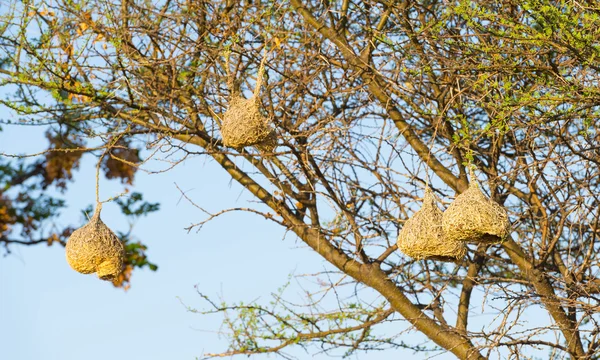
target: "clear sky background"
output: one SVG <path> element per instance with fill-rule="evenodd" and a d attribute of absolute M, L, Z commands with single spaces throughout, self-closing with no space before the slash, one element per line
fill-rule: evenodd
<path fill-rule="evenodd" d="M 186 306 L 203 310 L 209 309 L 196 293 L 196 289 L 216 299 L 221 297 L 229 303 L 258 300 L 267 305 L 270 300 L 270 294 L 286 283 L 290 272 L 298 276 L 333 269 L 315 253 L 291 235 L 285 237 L 285 230 L 257 215 L 239 212 L 227 214 L 210 222 L 199 232 L 186 232 L 185 227 L 205 219 L 205 215 L 181 196 L 178 186 L 196 203 L 212 213 L 230 207 L 261 206 L 216 164 L 203 155 L 187 160 L 168 172 L 151 175 L 139 171 L 133 190 L 144 193 L 145 201 L 161 203 L 161 210 L 138 220 L 134 225 L 133 236 L 148 245 L 148 258 L 159 266 L 158 271 L 134 270 L 131 289 L 126 292 L 98 279 L 93 275 L 82 275 L 70 269 L 65 259 L 64 249 L 61 245 L 11 246 L 12 254 L 0 258 L 0 360 L 192 360 L 205 354 L 226 351 L 227 343 L 218 334 L 222 318 L 218 316 L 205 316 L 188 312 Z M 60 225 L 76 225 L 84 222 L 80 210 L 93 203 L 95 198 L 95 158 L 87 154 L 64 196 L 68 205 L 59 218 Z M 42 127 L 5 126 L 0 135 L 0 152 L 18 154 L 41 152 L 47 144 Z M 478 331 L 495 321 L 507 304 L 489 297 L 483 307 L 481 287 L 474 289 L 469 329 Z M 426 354 L 399 349 L 382 352 L 358 353 L 350 359 L 378 360 L 387 359 L 455 359 L 451 354 L 430 353 Z M 102 219 L 114 230 L 126 230 L 129 226 L 115 203 L 103 205 Z M 528 327 L 549 322 L 547 312 L 531 308 L 522 318 L 523 326 Z M 101 200 L 123 192 L 123 186 L 117 181 L 101 179 Z M 299 349 L 287 352 L 301 359 L 330 359 L 312 347 L 310 355 Z M 293 281 L 285 296 L 287 300 L 302 302 L 301 288 Z M 420 335 L 410 331 L 398 339 L 412 345 L 427 341 Z M 381 330 L 395 335 L 406 327 L 406 321 L 392 323 Z M 539 351 L 537 359 L 546 359 L 548 354 Z M 252 359 L 277 358 L 261 355 Z M 167 166 L 163 164 L 149 164 L 154 168 Z"/>
<path fill-rule="evenodd" d="M 299 274 L 312 273 L 331 268 L 315 253 L 291 236 L 284 239 L 284 229 L 255 215 L 244 213 L 232 213 L 210 222 L 199 232 L 187 233 L 184 228 L 203 219 L 204 215 L 182 197 L 175 183 L 200 205 L 211 212 L 234 206 L 255 206 L 254 200 L 221 169 L 204 156 L 188 160 L 167 173 L 152 175 L 139 172 L 134 189 L 143 193 L 147 201 L 161 203 L 161 210 L 139 220 L 134 227 L 134 235 L 148 245 L 149 260 L 159 265 L 158 271 L 136 270 L 133 275 L 131 289 L 126 292 L 98 279 L 93 275 L 82 275 L 70 269 L 65 259 L 64 249 L 61 245 L 12 246 L 13 253 L 0 259 L 0 359 L 15 360 L 133 360 L 194 359 L 208 352 L 226 351 L 226 342 L 217 335 L 222 318 L 198 315 L 188 312 L 183 304 L 200 309 L 208 309 L 196 293 L 195 286 L 204 293 L 219 299 L 219 295 L 229 302 L 263 300 L 266 305 L 270 299 L 269 294 L 287 282 L 289 273 Z M 59 221 L 62 225 L 79 224 L 82 220 L 81 209 L 95 201 L 95 159 L 89 155 L 84 158 L 65 196 L 68 206 L 61 214 Z M 0 134 L 0 153 L 32 153 L 43 150 L 46 143 L 41 128 L 6 126 Z M 128 226 L 116 204 L 103 205 L 102 218 L 114 230 L 125 230 Z M 405 350 L 391 350 L 386 352 L 362 353 L 353 357 L 359 359 L 423 358 L 424 354 L 415 355 Z M 100 191 L 102 200 L 117 194 L 123 189 L 119 182 L 102 180 Z M 310 355 L 300 350 L 290 352 L 300 358 L 326 359 L 324 354 Z M 285 296 L 291 300 L 300 299 L 300 289 L 294 285 Z M 406 341 L 420 341 L 419 336 L 407 335 Z M 452 359 L 450 355 L 437 355 L 435 359 Z M 261 359 L 268 356 L 252 356 Z"/>
<path fill-rule="evenodd" d="M 185 308 L 209 309 L 196 293 L 196 289 L 216 299 L 222 298 L 228 302 L 249 302 L 257 299 L 267 305 L 271 293 L 287 282 L 290 273 L 298 275 L 333 269 L 315 253 L 292 236 L 285 237 L 285 229 L 256 215 L 238 212 L 225 215 L 210 222 L 199 232 L 188 232 L 183 228 L 206 218 L 201 212 L 182 197 L 177 185 L 196 203 L 211 212 L 235 206 L 257 206 L 256 201 L 217 165 L 203 156 L 189 159 L 166 173 L 150 175 L 139 171 L 133 190 L 143 192 L 146 201 L 161 203 L 161 210 L 138 220 L 134 226 L 133 235 L 147 245 L 149 259 L 160 266 L 158 271 L 134 270 L 131 289 L 126 292 L 98 279 L 93 275 L 82 275 L 70 269 L 65 259 L 64 249 L 61 245 L 12 246 L 13 253 L 0 259 L 0 360 L 192 360 L 204 354 L 225 351 L 227 344 L 218 334 L 222 317 L 193 314 Z M 83 160 L 65 196 L 68 205 L 59 218 L 60 225 L 79 224 L 83 221 L 80 211 L 95 200 L 95 158 L 88 155 Z M 0 153 L 33 153 L 43 150 L 46 142 L 41 128 L 6 126 L 0 134 Z M 489 299 L 483 308 L 481 288 L 475 288 L 469 329 L 478 330 L 495 320 L 506 304 Z M 358 353 L 351 359 L 455 359 L 451 354 L 420 353 L 399 349 L 382 352 Z M 102 219 L 114 230 L 126 230 L 129 226 L 115 203 L 103 205 Z M 101 200 L 123 192 L 120 182 L 102 179 L 100 188 Z M 546 311 L 532 310 L 522 318 L 525 327 L 549 321 Z M 310 355 L 299 349 L 287 352 L 301 359 L 330 359 L 313 347 Z M 284 297 L 288 300 L 302 300 L 301 288 L 294 281 Z M 413 344 L 427 341 L 413 332 L 404 334 L 400 340 Z M 405 322 L 397 322 L 382 329 L 395 334 L 405 328 Z M 252 359 L 276 358 L 262 355 Z"/>

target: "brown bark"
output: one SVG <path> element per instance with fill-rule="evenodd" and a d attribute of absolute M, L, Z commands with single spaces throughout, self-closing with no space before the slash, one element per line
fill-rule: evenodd
<path fill-rule="evenodd" d="M 399 313 L 417 329 L 437 344 L 456 355 L 460 359 L 472 360 L 484 358 L 470 342 L 451 327 L 440 325 L 428 316 L 418 307 L 410 301 L 379 267 L 378 263 L 366 264 L 361 264 L 337 249 L 329 242 L 325 236 L 296 217 L 291 210 L 281 203 L 247 174 L 241 170 L 222 152 L 212 151 L 214 148 L 206 134 L 198 131 L 197 136 L 189 135 L 178 135 L 174 137 L 187 143 L 195 144 L 207 150 L 210 154 L 231 177 L 248 190 L 255 196 L 282 216 L 287 226 L 308 245 L 334 266 L 352 277 L 377 291 L 389 301 L 393 309 Z M 146 123 L 138 119 L 130 118 L 135 122 L 159 130 L 157 126 Z"/>
<path fill-rule="evenodd" d="M 308 25 L 332 42 L 336 44 L 346 59 L 355 70 L 359 71 L 370 93 L 377 99 L 387 112 L 402 135 L 421 159 L 435 172 L 438 177 L 459 194 L 466 189 L 467 184 L 456 176 L 429 152 L 429 148 L 420 140 L 414 131 L 395 106 L 393 100 L 385 91 L 385 82 L 371 69 L 369 64 L 364 62 L 335 31 L 321 23 L 311 13 L 300 0 L 291 0 L 292 4 L 302 16 Z M 577 331 L 573 330 L 573 323 L 569 320 L 565 311 L 560 304 L 551 285 L 539 270 L 535 269 L 518 245 L 511 238 L 503 243 L 505 249 L 513 262 L 517 265 L 533 286 L 546 308 L 561 330 L 568 344 L 569 352 L 576 358 L 581 358 L 584 354 L 583 347 Z"/>

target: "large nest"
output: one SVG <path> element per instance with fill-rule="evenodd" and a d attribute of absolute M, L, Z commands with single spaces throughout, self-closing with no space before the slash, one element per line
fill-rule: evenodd
<path fill-rule="evenodd" d="M 66 259 L 71 268 L 80 273 L 85 274 L 97 273 L 98 277 L 103 280 L 111 280 L 118 276 L 122 271 L 123 263 L 125 256 L 125 251 L 123 243 L 118 238 L 102 221 L 100 217 L 101 205 L 99 204 L 93 216 L 87 224 L 73 232 L 66 244 Z"/>
<path fill-rule="evenodd" d="M 509 235 L 511 226 L 506 209 L 483 194 L 477 183 L 476 179 L 472 176 L 470 185 L 468 189 L 457 197 L 443 214 L 442 224 L 444 232 L 447 238 L 456 241 L 465 241 L 477 243 L 494 243 L 502 241 Z"/>
<path fill-rule="evenodd" d="M 450 240 L 445 238 L 442 227 L 442 212 L 436 204 L 434 196 L 429 189 L 426 189 L 422 207 L 410 219 L 406 221 L 398 236 L 397 244 L 399 249 L 405 254 L 416 259 L 426 259 L 455 262 L 462 259 L 465 255 L 466 251 L 466 247 L 463 242 Z"/>
<path fill-rule="evenodd" d="M 258 99 L 262 85 L 262 81 L 264 73 L 266 55 L 261 62 L 257 76 L 257 83 L 253 95 L 250 99 L 246 99 L 235 91 L 232 95 L 229 106 L 223 117 L 221 124 L 221 134 L 224 145 L 231 148 L 240 149 L 247 146 L 256 146 L 260 151 L 271 152 L 277 146 L 277 138 L 273 129 L 271 128 L 269 119 L 265 118 L 260 112 Z"/>
<path fill-rule="evenodd" d="M 266 148 L 275 148 L 271 144 L 273 141 L 273 131 L 270 126 L 268 120 L 260 113 L 256 98 L 245 99 L 238 95 L 234 95 L 230 103 L 228 110 L 224 114 L 221 126 L 221 134 L 224 145 L 232 148 L 239 149 L 249 146 L 268 144 Z"/>

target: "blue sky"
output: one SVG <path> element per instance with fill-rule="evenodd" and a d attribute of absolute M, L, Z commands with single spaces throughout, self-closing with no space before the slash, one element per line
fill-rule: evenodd
<path fill-rule="evenodd" d="M 125 292 L 95 278 L 79 274 L 68 267 L 62 246 L 12 247 L 13 254 L 0 259 L 0 328 L 1 358 L 11 360 L 195 359 L 208 352 L 218 352 L 226 349 L 226 343 L 216 335 L 222 318 L 202 316 L 187 312 L 182 303 L 201 309 L 206 308 L 196 293 L 195 284 L 204 293 L 230 302 L 260 300 L 269 301 L 269 294 L 285 283 L 290 273 L 300 274 L 317 272 L 330 268 L 317 255 L 290 236 L 284 239 L 285 230 L 253 214 L 232 213 L 209 222 L 199 233 L 184 231 L 186 226 L 203 219 L 203 214 L 182 197 L 175 183 L 193 200 L 211 212 L 233 206 L 253 206 L 252 199 L 215 164 L 203 157 L 188 160 L 167 173 L 152 175 L 140 173 L 136 180 L 135 190 L 143 192 L 148 201 L 161 203 L 161 210 L 139 220 L 134 227 L 134 234 L 149 246 L 148 254 L 151 260 L 159 265 L 159 271 L 135 271 L 131 290 Z M 82 222 L 80 210 L 93 202 L 95 197 L 95 165 L 92 157 L 86 156 L 65 197 L 69 205 L 58 220 L 63 226 Z M 5 126 L 0 135 L 0 153 L 31 153 L 42 150 L 45 143 L 42 129 L 29 127 Z M 115 204 L 103 205 L 102 219 L 113 229 L 126 229 L 128 225 Z M 411 351 L 393 350 L 383 353 L 361 354 L 353 358 L 364 359 L 388 359 L 403 354 L 411 357 Z M 101 180 L 101 200 L 122 192 L 122 186 L 117 182 Z M 286 294 L 290 300 L 300 299 L 299 288 L 293 286 Z M 322 354 L 312 357 L 301 351 L 291 351 L 300 358 L 330 358 Z M 436 359 L 448 359 L 452 356 L 437 356 Z M 405 341 L 417 338 L 410 335 Z"/>
<path fill-rule="evenodd" d="M 260 206 L 216 164 L 205 157 L 196 157 L 187 160 L 168 172 L 151 175 L 139 172 L 134 190 L 142 192 L 147 201 L 161 203 L 161 210 L 139 220 L 134 226 L 134 235 L 148 245 L 149 259 L 159 265 L 157 273 L 146 270 L 134 272 L 131 289 L 126 293 L 91 275 L 82 275 L 70 269 L 61 246 L 12 247 L 13 253 L 0 259 L 0 359 L 15 360 L 191 360 L 203 355 L 226 350 L 226 342 L 218 336 L 222 318 L 218 316 L 203 316 L 187 312 L 186 307 L 208 309 L 196 292 L 195 285 L 204 294 L 231 302 L 260 300 L 267 305 L 271 293 L 287 282 L 290 272 L 299 275 L 333 269 L 315 253 L 291 236 L 285 237 L 284 229 L 253 214 L 236 212 L 212 220 L 199 232 L 188 233 L 184 228 L 205 218 L 201 212 L 182 197 L 178 187 L 197 204 L 212 212 L 235 206 Z M 86 156 L 65 196 L 68 205 L 59 218 L 60 225 L 79 224 L 82 220 L 81 209 L 95 201 L 95 158 Z M 33 153 L 43 150 L 46 143 L 41 128 L 14 126 L 5 126 L 0 135 L 0 153 Z M 478 332 L 497 319 L 507 304 L 489 297 L 483 307 L 483 288 L 477 286 L 473 294 L 469 329 Z M 422 353 L 416 355 L 406 350 L 391 350 L 384 352 L 360 353 L 350 358 L 372 360 L 397 358 L 416 359 L 430 358 Z M 129 226 L 114 203 L 103 205 L 102 219 L 114 230 L 125 230 Z M 525 327 L 548 323 L 547 312 L 530 307 L 521 320 Z M 123 188 L 119 182 L 101 179 L 100 198 L 105 199 L 122 192 Z M 301 288 L 294 282 L 284 296 L 288 300 L 301 302 Z M 414 345 L 426 341 L 422 336 L 409 331 L 399 339 Z M 331 359 L 323 354 L 310 355 L 298 349 L 288 352 L 300 359 Z M 384 328 L 398 334 L 405 327 L 406 322 L 396 322 Z M 447 354 L 432 354 L 432 359 L 445 360 L 455 357 Z M 537 352 L 540 359 L 547 358 L 547 352 Z M 253 359 L 276 358 L 253 355 Z M 155 168 L 164 164 L 147 164 Z"/>

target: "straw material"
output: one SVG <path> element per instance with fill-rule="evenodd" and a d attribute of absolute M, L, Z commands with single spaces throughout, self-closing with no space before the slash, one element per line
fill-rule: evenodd
<path fill-rule="evenodd" d="M 410 219 L 406 221 L 399 234 L 397 244 L 400 251 L 409 256 L 415 259 L 426 259 L 455 262 L 460 260 L 466 255 L 466 247 L 463 242 L 455 241 L 451 241 L 444 237 L 442 226 L 442 212 L 435 203 L 434 195 L 427 188 L 423 201 L 422 207 Z"/>
<path fill-rule="evenodd" d="M 73 232 L 66 245 L 66 259 L 71 268 L 80 273 L 85 274 L 97 273 L 98 277 L 103 280 L 111 280 L 116 277 L 121 273 L 125 254 L 124 246 L 117 236 L 103 223 L 100 217 L 101 205 L 99 204 L 93 216 L 87 224 Z"/>
<path fill-rule="evenodd" d="M 238 149 L 248 146 L 256 146 L 262 151 L 269 152 L 273 151 L 277 144 L 277 137 L 270 125 L 270 121 L 260 113 L 258 99 L 262 87 L 265 68 L 265 62 L 267 55 L 265 55 L 262 60 L 257 75 L 257 82 L 252 97 L 248 99 L 243 98 L 240 94 L 234 93 L 231 98 L 229 106 L 223 117 L 221 125 L 221 135 L 225 146 Z"/>
<path fill-rule="evenodd" d="M 476 180 L 473 176 L 468 189 L 457 197 L 443 214 L 442 224 L 446 238 L 456 241 L 465 241 L 477 243 L 495 243 L 503 241 L 510 234 L 510 224 L 506 209 L 483 194 L 478 185 Z"/>
<path fill-rule="evenodd" d="M 229 109 L 225 112 L 221 126 L 221 134 L 224 145 L 232 148 L 239 149 L 248 146 L 252 146 L 261 144 L 267 140 L 273 131 L 269 125 L 269 121 L 264 117 L 260 113 L 258 105 L 254 98 L 248 99 L 235 95 L 231 101 Z"/>

